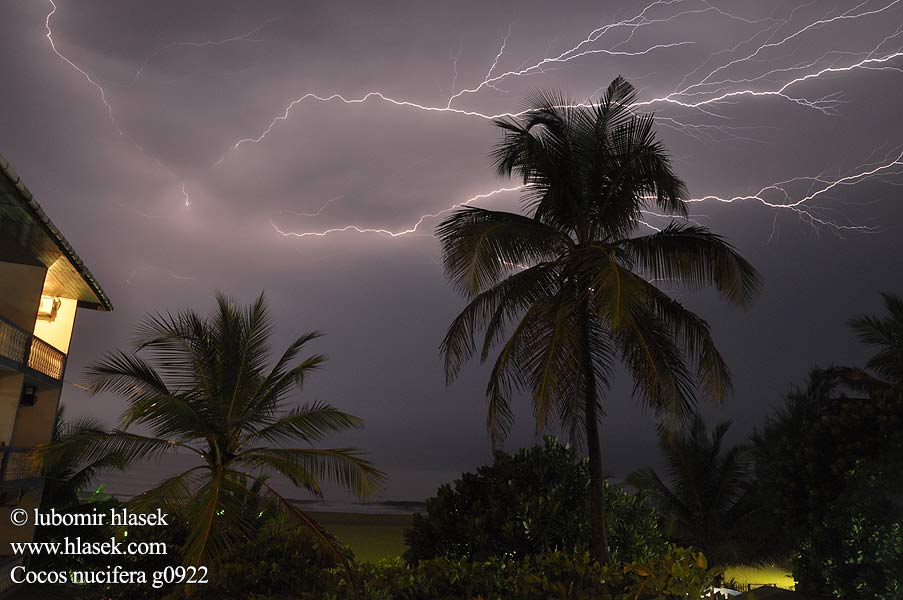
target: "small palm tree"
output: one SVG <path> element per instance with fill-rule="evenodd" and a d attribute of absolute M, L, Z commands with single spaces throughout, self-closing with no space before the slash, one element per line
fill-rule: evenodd
<path fill-rule="evenodd" d="M 313 448 L 329 434 L 359 427 L 361 420 L 320 402 L 289 409 L 288 399 L 327 358 L 317 353 L 297 362 L 296 358 L 319 333 L 306 333 L 292 343 L 269 370 L 272 322 L 262 294 L 244 311 L 225 295 L 217 294 L 217 311 L 209 318 L 190 310 L 172 314 L 148 316 L 139 326 L 134 350 L 113 352 L 88 369 L 93 394 L 110 391 L 124 397 L 128 403 L 120 428 L 111 432 L 88 430 L 39 449 L 45 458 L 78 451 L 86 462 L 111 454 L 130 462 L 180 450 L 197 458 L 197 464 L 134 498 L 130 503 L 136 510 L 163 508 L 187 516 L 188 535 L 183 554 L 186 563 L 198 564 L 204 557 L 217 555 L 252 532 L 258 512 L 246 510 L 257 502 L 252 496 L 264 491 L 279 502 L 283 509 L 309 526 L 342 558 L 336 541 L 311 518 L 275 490 L 262 474 L 278 473 L 312 494 L 321 495 L 321 480 L 335 481 L 364 499 L 376 493 L 384 475 L 352 448 Z M 149 435 L 127 431 L 133 424 L 149 429 Z"/>
<path fill-rule="evenodd" d="M 463 364 L 478 352 L 484 362 L 496 344 L 504 341 L 491 373 L 488 388 L 488 428 L 494 445 L 505 437 L 513 418 L 509 402 L 514 388 L 530 390 L 538 430 L 558 420 L 576 436 L 584 433 L 591 472 L 591 521 L 594 533 L 592 551 L 596 558 L 609 562 L 602 501 L 602 463 L 597 421 L 603 413 L 602 399 L 618 360 L 626 367 L 646 404 L 663 416 L 683 418 L 695 409 L 694 378 L 686 357 L 696 365 L 696 379 L 716 401 L 725 398 L 731 388 L 728 368 L 717 350 L 706 322 L 661 291 L 652 281 L 666 280 L 695 289 L 713 285 L 730 303 L 746 306 L 759 291 L 758 273 L 728 243 L 705 228 L 676 222 L 651 235 L 634 236 L 647 207 L 681 217 L 686 216 L 686 186 L 673 172 L 667 152 L 655 135 L 652 116 L 632 113 L 635 89 L 621 77 L 614 80 L 596 106 L 576 106 L 555 94 L 537 93 L 521 117 L 494 121 L 505 135 L 492 155 L 499 176 L 518 175 L 524 182 L 523 204 L 526 215 L 467 206 L 454 212 L 438 226 L 446 274 L 470 302 L 452 323 L 441 346 L 448 380 L 455 378 Z M 486 329 L 481 345 L 475 342 L 480 329 Z M 514 330 L 504 339 L 509 324 Z"/>
<path fill-rule="evenodd" d="M 745 449 L 739 446 L 725 448 L 724 438 L 732 424 L 728 421 L 719 423 L 710 434 L 702 417 L 696 414 L 687 430 L 680 434 L 663 429 L 659 432 L 659 447 L 665 460 L 667 476 L 664 480 L 650 467 L 638 469 L 629 475 L 627 481 L 636 488 L 646 491 L 653 504 L 668 524 L 670 536 L 679 543 L 701 549 L 712 564 L 723 565 L 743 561 L 745 545 L 740 532 L 744 523 L 750 516 L 752 507 L 745 500 L 751 489 L 751 464 L 745 456 Z"/>
<path fill-rule="evenodd" d="M 873 395 L 885 393 L 903 393 L 903 299 L 893 294 L 881 293 L 885 308 L 889 314 L 884 318 L 864 315 L 852 319 L 847 323 L 856 332 L 859 342 L 877 348 L 877 353 L 870 358 L 866 364 L 866 369 L 851 367 L 838 367 L 826 370 L 830 374 L 836 376 L 850 387 Z"/>
<path fill-rule="evenodd" d="M 48 509 L 52 507 L 58 510 L 77 510 L 82 506 L 83 498 L 102 472 L 122 469 L 125 465 L 123 458 L 116 453 L 98 454 L 86 445 L 72 445 L 71 450 L 65 453 L 55 453 L 47 454 L 39 451 L 28 456 L 33 469 L 38 472 L 45 482 L 41 499 L 42 507 Z M 60 406 L 58 410 L 51 442 L 60 444 L 71 438 L 84 438 L 96 434 L 101 434 L 106 431 L 102 423 L 94 418 L 82 418 L 71 420 L 65 418 L 64 406 Z M 96 489 L 91 501 L 101 496 Z"/>

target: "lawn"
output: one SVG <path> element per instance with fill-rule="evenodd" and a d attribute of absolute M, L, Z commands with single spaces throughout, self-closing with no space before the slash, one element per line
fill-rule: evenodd
<path fill-rule="evenodd" d="M 743 584 L 764 585 L 768 584 L 787 589 L 792 589 L 795 583 L 793 578 L 787 570 L 779 567 L 759 566 L 732 566 L 725 569 L 725 581 L 733 580 Z"/>
<path fill-rule="evenodd" d="M 328 512 L 311 512 L 312 516 L 339 539 L 351 547 L 358 561 L 371 562 L 387 557 L 400 556 L 404 551 L 403 530 L 411 525 L 411 515 L 392 515 Z"/>

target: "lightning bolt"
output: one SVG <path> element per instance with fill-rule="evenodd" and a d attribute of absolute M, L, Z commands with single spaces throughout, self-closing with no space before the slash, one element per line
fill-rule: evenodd
<path fill-rule="evenodd" d="M 109 120 L 121 136 L 125 136 L 125 132 L 120 128 L 115 119 L 112 106 L 108 100 L 106 92 L 102 85 L 92 78 L 88 72 L 60 52 L 57 48 L 53 37 L 53 33 L 51 27 L 51 19 L 57 10 L 57 6 L 53 0 L 48 0 L 52 8 L 46 17 L 45 22 L 46 37 L 52 50 L 58 57 L 83 76 L 83 78 L 98 90 L 101 101 L 105 107 Z"/>
<path fill-rule="evenodd" d="M 333 234 L 351 231 L 358 233 L 372 233 L 394 238 L 411 235 L 424 235 L 417 233 L 418 229 L 426 220 L 438 217 L 459 207 L 467 205 L 478 200 L 491 198 L 500 194 L 521 190 L 524 186 L 500 188 L 473 196 L 461 202 L 452 205 L 435 213 L 421 215 L 414 224 L 404 229 L 393 231 L 388 229 L 365 227 L 354 225 L 349 225 L 317 231 L 307 231 L 303 232 L 287 231 L 281 228 L 271 219 L 270 223 L 273 229 L 282 236 L 302 238 L 307 237 L 323 237 Z"/>
<path fill-rule="evenodd" d="M 449 106 L 430 106 L 407 100 L 398 100 L 373 90 L 358 98 L 347 98 L 341 94 L 332 94 L 325 97 L 315 93 L 307 93 L 289 103 L 282 114 L 274 118 L 264 130 L 257 136 L 240 139 L 232 144 L 230 150 L 235 150 L 247 143 L 260 143 L 274 128 L 279 122 L 287 120 L 292 110 L 298 105 L 307 100 L 313 99 L 322 102 L 339 101 L 346 104 L 362 104 L 372 99 L 377 99 L 401 107 L 414 108 L 423 111 L 448 113 L 490 120 L 508 116 L 521 116 L 524 112 L 512 113 L 507 112 L 495 114 L 489 114 L 478 111 L 454 108 Z M 694 44 L 694 42 L 685 41 L 665 44 L 657 44 L 642 51 L 634 52 L 618 52 L 606 50 L 587 50 L 584 54 L 597 53 L 603 53 L 615 56 L 640 56 L 658 50 Z M 225 153 L 213 166 L 219 166 L 226 158 Z M 450 104 L 461 92 L 450 97 Z"/>
<path fill-rule="evenodd" d="M 822 197 L 826 197 L 831 191 L 843 186 L 852 186 L 886 174 L 898 176 L 903 174 L 903 151 L 874 166 L 864 166 L 845 176 L 833 179 L 827 178 L 823 175 L 798 177 L 784 181 L 776 182 L 763 187 L 756 194 L 725 197 L 710 195 L 686 200 L 687 204 L 711 201 L 728 204 L 745 201 L 752 201 L 773 209 L 793 211 L 816 224 L 834 229 L 838 231 L 879 232 L 879 228 L 862 225 L 843 225 L 815 216 L 807 205 Z M 787 189 L 788 185 L 804 181 L 818 188 L 794 200 Z M 784 203 L 768 199 L 768 193 L 776 193 L 784 198 Z"/>
<path fill-rule="evenodd" d="M 768 184 L 753 194 L 724 197 L 716 195 L 709 195 L 683 200 L 687 205 L 705 202 L 717 202 L 725 204 L 744 202 L 754 202 L 771 209 L 791 211 L 813 225 L 819 225 L 841 232 L 873 233 L 881 230 L 877 227 L 839 224 L 819 216 L 812 206 L 813 201 L 827 197 L 831 191 L 843 186 L 852 186 L 883 175 L 903 176 L 903 151 L 897 154 L 874 165 L 861 167 L 847 175 L 832 179 L 822 175 L 797 177 Z M 287 231 L 270 219 L 271 227 L 282 236 L 299 238 L 312 237 L 323 237 L 344 232 L 369 233 L 394 238 L 415 234 L 426 220 L 440 216 L 462 206 L 469 205 L 478 200 L 487 199 L 506 192 L 521 191 L 526 186 L 501 188 L 473 196 L 438 212 L 421 215 L 412 226 L 398 230 L 348 225 L 319 230 L 305 231 Z M 817 188 L 795 199 L 787 187 L 801 182 L 810 184 L 810 188 Z M 672 220 L 675 216 L 644 210 L 644 215 Z M 639 224 L 657 232 L 662 229 L 642 219 Z M 294 213 L 304 216 L 320 216 L 326 205 L 315 213 Z M 771 200 L 769 195 L 777 193 L 784 201 Z"/>
<path fill-rule="evenodd" d="M 177 280 L 182 280 L 187 281 L 197 279 L 193 276 L 185 275 L 177 273 L 176 272 L 166 268 L 151 266 L 141 266 L 143 267 L 138 267 L 132 270 L 129 276 L 125 281 L 127 285 L 132 285 L 132 282 L 137 273 L 144 271 L 160 271 L 166 274 L 171 278 Z"/>
<path fill-rule="evenodd" d="M 106 109 L 107 117 L 120 136 L 127 138 L 142 154 L 168 173 L 175 179 L 179 178 L 172 169 L 157 157 L 150 153 L 124 130 L 119 126 L 114 116 L 113 107 L 103 86 L 84 69 L 59 51 L 54 40 L 51 25 L 51 19 L 57 13 L 58 8 L 54 0 L 48 0 L 52 8 L 45 18 L 46 37 L 54 54 L 76 71 L 89 83 L 98 90 L 100 99 Z M 181 182 L 181 191 L 186 207 L 190 205 L 189 198 L 184 182 Z M 155 218 L 136 209 L 132 209 L 137 213 L 148 218 Z"/>
<path fill-rule="evenodd" d="M 151 61 L 167 49 L 175 47 L 184 47 L 199 48 L 229 44 L 239 42 L 246 42 L 259 43 L 264 40 L 256 39 L 252 37 L 268 26 L 284 18 L 280 16 L 268 20 L 251 30 L 245 33 L 232 36 L 218 40 L 170 42 L 155 49 L 139 66 L 131 82 L 133 83 L 137 82 Z"/>
<path fill-rule="evenodd" d="M 307 93 L 294 100 L 257 135 L 236 140 L 230 147 L 231 152 L 246 144 L 259 144 L 281 122 L 287 120 L 295 107 L 304 101 L 338 102 L 350 105 L 379 101 L 403 108 L 490 120 L 502 117 L 518 117 L 524 112 L 488 113 L 454 104 L 487 88 L 502 92 L 497 83 L 543 72 L 544 68 L 599 54 L 613 56 L 640 56 L 655 51 L 694 43 L 690 41 L 657 44 L 638 51 L 621 50 L 640 28 L 671 22 L 681 17 L 710 13 L 751 25 L 769 23 L 766 27 L 727 48 L 714 52 L 697 67 L 685 75 L 673 93 L 637 102 L 638 107 L 657 105 L 698 111 L 704 115 L 724 119 L 712 109 L 720 105 L 730 105 L 743 98 L 778 97 L 829 116 L 837 114 L 842 101 L 837 93 L 813 100 L 793 94 L 789 90 L 811 81 L 857 70 L 884 70 L 903 71 L 893 62 L 903 55 L 899 40 L 903 26 L 881 40 L 868 52 L 827 51 L 818 58 L 783 67 L 772 68 L 753 76 L 723 77 L 731 70 L 758 64 L 766 53 L 786 46 L 811 32 L 847 22 L 880 16 L 899 7 L 902 0 L 892 0 L 875 7 L 866 0 L 839 14 L 822 16 L 780 34 L 801 10 L 814 4 L 810 2 L 792 9 L 786 18 L 745 19 L 704 2 L 702 8 L 687 9 L 665 16 L 651 16 L 654 9 L 686 4 L 686 0 L 656 0 L 632 17 L 598 27 L 565 51 L 514 70 L 496 73 L 513 30 L 513 22 L 483 79 L 475 85 L 453 93 L 444 105 L 432 105 L 392 97 L 381 91 L 371 91 L 359 97 L 349 98 L 342 94 Z M 793 181 L 769 184 L 754 194 L 723 197 L 712 195 L 689 199 L 687 203 L 752 201 L 777 211 L 791 211 L 813 224 L 821 225 L 840 231 L 875 231 L 871 226 L 839 223 L 821 216 L 812 202 L 824 198 L 839 186 L 852 185 L 900 167 L 899 157 L 871 170 L 865 170 L 831 181 L 818 177 L 798 178 L 824 187 L 794 199 L 784 187 Z M 659 123 L 700 139 L 728 139 L 758 142 L 757 138 L 740 132 L 751 131 L 756 127 L 734 127 L 721 124 L 694 124 L 669 116 L 659 116 Z M 410 227 L 396 231 L 381 228 L 351 225 L 315 231 L 287 231 L 271 221 L 273 228 L 282 235 L 296 237 L 323 236 L 341 232 L 375 233 L 390 237 L 398 237 L 415 233 L 424 220 L 437 215 L 423 215 Z M 609 32 L 623 28 L 631 31 L 625 40 L 606 48 L 593 47 Z M 720 56 L 731 56 L 750 43 L 755 47 L 704 71 L 706 66 Z M 783 195 L 781 202 L 770 199 L 773 194 Z M 895 40 L 898 48 L 883 49 Z M 455 56 L 453 65 L 456 79 L 458 60 Z M 572 106 L 594 106 L 591 101 Z M 225 161 L 226 153 L 215 164 Z M 642 222 L 648 227 L 656 229 L 653 224 Z"/>
<path fill-rule="evenodd" d="M 354 97 L 339 93 L 308 92 L 289 102 L 259 133 L 233 141 L 213 166 L 219 165 L 242 146 L 260 144 L 279 124 L 289 119 L 294 108 L 303 102 L 336 103 L 355 106 L 378 101 L 406 110 L 483 120 L 521 116 L 524 111 L 492 113 L 462 104 L 483 92 L 504 92 L 501 85 L 594 57 L 640 57 L 696 44 L 691 40 L 664 42 L 629 51 L 639 31 L 706 14 L 756 28 L 753 33 L 714 52 L 685 74 L 671 93 L 638 101 L 636 107 L 658 106 L 665 111 L 686 111 L 713 122 L 693 123 L 674 112 L 657 116 L 657 123 L 701 140 L 731 140 L 758 143 L 755 125 L 735 126 L 719 110 L 756 98 L 777 98 L 830 117 L 840 113 L 844 98 L 837 92 L 813 99 L 797 92 L 804 84 L 858 71 L 903 72 L 896 61 L 903 56 L 903 24 L 866 51 L 831 49 L 818 56 L 786 65 L 762 67 L 776 51 L 793 52 L 793 43 L 814 32 L 867 19 L 894 20 L 903 0 L 864 0 L 843 11 L 797 21 L 803 10 L 818 5 L 814 0 L 792 8 L 785 17 L 745 18 L 715 6 L 706 0 L 655 0 L 630 17 L 598 26 L 560 53 L 523 63 L 517 69 L 500 70 L 516 22 L 511 23 L 489 68 L 478 82 L 456 91 L 462 47 L 452 61 L 451 94 L 440 104 L 421 103 L 376 89 Z M 823 174 L 798 177 L 765 185 L 756 193 L 724 197 L 712 194 L 686 200 L 687 204 L 754 202 L 776 213 L 788 211 L 812 225 L 840 232 L 874 232 L 878 229 L 853 223 L 842 223 L 825 215 L 830 209 L 824 204 L 839 189 L 871 180 L 894 184 L 903 171 L 903 153 L 893 154 L 874 164 L 864 164 L 843 176 L 832 178 Z M 273 230 L 285 237 L 322 237 L 343 232 L 379 235 L 390 238 L 418 235 L 424 222 L 468 203 L 521 189 L 522 186 L 490 190 L 435 213 L 423 214 L 410 225 L 397 230 L 353 224 L 318 230 L 294 231 L 269 219 Z M 112 106 L 102 85 L 84 69 L 59 51 L 52 36 L 51 19 L 58 10 L 54 0 L 49 0 L 52 8 L 45 21 L 46 36 L 54 53 L 97 89 L 109 119 L 120 135 L 128 135 L 117 125 Z M 170 43 L 155 50 L 137 69 L 136 81 L 151 59 L 171 46 L 201 47 L 260 40 L 254 37 L 275 18 L 245 33 L 219 40 Z M 319 218 L 337 198 L 331 199 L 313 214 L 286 210 L 281 212 L 305 218 Z M 186 207 L 191 205 L 184 182 L 180 186 Z M 591 99 L 598 90 L 585 101 L 572 106 L 593 106 Z M 647 211 L 650 219 L 668 217 Z M 641 225 L 658 230 L 655 225 L 642 220 Z M 809 186 L 808 192 L 797 192 L 799 186 Z M 612 39 L 619 30 L 627 35 Z"/>
<path fill-rule="evenodd" d="M 58 48 L 53 37 L 53 31 L 51 27 L 51 20 L 56 13 L 58 8 L 54 0 L 47 0 L 52 8 L 45 18 L 45 25 L 46 37 L 54 54 L 76 71 L 90 84 L 97 89 L 101 101 L 106 110 L 107 117 L 120 136 L 127 137 L 141 153 L 178 181 L 179 176 L 166 164 L 148 151 L 123 129 L 119 125 L 116 120 L 112 104 L 109 100 L 105 88 L 86 70 L 61 52 Z M 173 42 L 157 49 L 139 66 L 132 83 L 140 77 L 143 70 L 152 59 L 165 49 L 171 47 L 199 47 L 218 46 L 235 42 L 249 41 L 260 42 L 252 37 L 271 24 L 284 17 L 280 16 L 268 20 L 248 32 L 218 40 Z M 180 190 L 184 205 L 190 207 L 190 197 L 183 180 L 180 184 Z M 137 214 L 147 218 L 158 218 L 133 208 Z"/>
<path fill-rule="evenodd" d="M 328 200 L 316 211 L 312 213 L 305 213 L 287 209 L 282 211 L 284 213 L 292 214 L 296 216 L 307 217 L 317 217 L 322 215 L 330 205 L 339 200 L 343 199 L 343 196 L 337 196 L 339 197 L 332 198 Z"/>
<path fill-rule="evenodd" d="M 656 0 L 633 17 L 597 28 L 570 49 L 515 71 L 509 71 L 496 75 L 492 74 L 504 51 L 504 43 L 486 77 L 477 86 L 454 93 L 443 107 L 390 97 L 381 91 L 371 91 L 357 98 L 351 98 L 339 93 L 325 95 L 311 92 L 296 98 L 257 135 L 239 139 L 231 145 L 230 152 L 245 144 L 262 142 L 280 122 L 286 121 L 295 107 L 305 101 L 338 102 L 351 105 L 377 100 L 400 107 L 435 113 L 445 113 L 488 120 L 521 116 L 524 111 L 492 114 L 474 110 L 452 107 L 455 100 L 494 85 L 502 80 L 535 74 L 548 65 L 568 62 L 595 54 L 615 56 L 641 56 L 654 51 L 692 44 L 688 41 L 659 44 L 634 52 L 586 47 L 614 29 L 628 27 L 634 29 L 672 21 L 682 16 L 711 12 L 747 23 L 758 23 L 775 19 L 745 19 L 709 5 L 702 9 L 688 10 L 663 18 L 650 19 L 646 16 L 653 8 L 683 3 L 687 0 Z M 858 11 L 869 1 L 861 3 L 839 15 L 825 17 L 806 24 L 776 41 L 772 41 L 775 32 L 793 18 L 800 7 L 795 8 L 787 18 L 765 29 L 773 34 L 753 51 L 740 58 L 733 59 L 709 71 L 697 82 L 665 95 L 636 103 L 637 107 L 662 104 L 707 112 L 707 108 L 739 98 L 775 96 L 828 115 L 834 114 L 838 105 L 837 99 L 831 97 L 814 100 L 789 95 L 788 90 L 802 83 L 834 74 L 863 69 L 880 68 L 903 55 L 903 48 L 874 56 L 887 41 L 900 34 L 899 30 L 879 43 L 866 58 L 845 66 L 829 66 L 794 78 L 772 89 L 745 88 L 731 91 L 708 91 L 709 97 L 694 101 L 685 99 L 701 94 L 706 86 L 735 82 L 728 80 L 716 82 L 711 79 L 727 69 L 755 62 L 767 50 L 781 47 L 811 31 L 833 24 L 879 15 L 899 6 L 903 0 L 894 0 L 878 8 Z M 779 73 L 807 68 L 803 65 L 790 69 L 776 69 L 752 79 L 739 80 L 735 83 L 757 82 Z M 731 48 L 714 53 L 706 62 L 718 55 L 735 51 L 753 36 Z M 214 164 L 219 166 L 225 159 L 225 154 Z M 592 106 L 591 101 L 573 106 Z M 821 61 L 814 61 L 809 68 Z"/>

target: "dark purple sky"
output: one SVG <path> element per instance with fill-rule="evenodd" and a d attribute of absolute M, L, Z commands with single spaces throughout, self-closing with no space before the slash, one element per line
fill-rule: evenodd
<path fill-rule="evenodd" d="M 437 349 L 445 328 L 462 304 L 440 272 L 433 216 L 417 225 L 421 217 L 513 183 L 495 179 L 486 157 L 497 136 L 486 116 L 521 110 L 521 100 L 532 87 L 554 88 L 581 102 L 621 73 L 638 87 L 693 194 L 692 216 L 727 237 L 765 274 L 763 298 L 747 313 L 723 307 L 713 296 L 675 293 L 709 320 L 735 375 L 736 395 L 726 407 L 706 411 L 713 417 L 735 419 L 737 438 L 748 433 L 813 364 L 862 361 L 865 354 L 842 323 L 859 312 L 878 310 L 878 290 L 903 292 L 900 236 L 903 128 L 898 112 L 903 91 L 903 0 L 776 2 L 665 0 L 654 2 L 441 2 L 167 2 L 56 0 L 56 11 L 49 0 L 2 0 L 0 27 L 0 152 L 6 156 L 106 289 L 117 309 L 113 314 L 81 313 L 67 377 L 77 383 L 85 366 L 102 353 L 127 342 L 133 323 L 149 310 L 211 307 L 213 290 L 223 289 L 246 301 L 266 289 L 279 323 L 277 346 L 309 328 L 328 332 L 315 348 L 332 356 L 328 368 L 312 381 L 305 398 L 326 400 L 367 419 L 366 429 L 340 441 L 362 446 L 393 478 L 387 497 L 422 497 L 451 475 L 490 458 L 484 425 L 483 370 L 475 366 L 450 388 L 444 385 Z M 623 378 L 609 395 L 604 433 L 609 471 L 617 476 L 655 458 L 652 417 L 640 410 Z M 63 397 L 71 415 L 95 414 L 113 424 L 123 405 L 113 397 L 89 398 L 71 385 Z M 520 424 L 508 447 L 532 442 L 529 405 L 521 404 Z M 504 193 L 474 202 L 488 207 L 515 207 L 516 193 Z M 650 214 L 651 227 L 667 222 Z"/>

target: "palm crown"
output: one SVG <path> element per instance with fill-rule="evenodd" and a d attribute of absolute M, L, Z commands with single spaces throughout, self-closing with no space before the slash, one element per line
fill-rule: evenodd
<path fill-rule="evenodd" d="M 517 118 L 495 120 L 504 137 L 491 154 L 499 176 L 517 175 L 523 182 L 523 215 L 474 207 L 460 208 L 438 226 L 446 273 L 470 302 L 451 325 L 441 346 L 448 378 L 454 378 L 464 363 L 477 353 L 484 362 L 497 344 L 502 344 L 488 383 L 488 427 L 494 444 L 504 439 L 513 419 L 509 400 L 515 389 L 530 390 L 538 429 L 559 421 L 574 433 L 585 432 L 591 465 L 598 462 L 596 422 L 601 411 L 599 388 L 609 384 L 616 361 L 622 363 L 633 377 L 636 392 L 660 415 L 681 418 L 690 414 L 695 404 L 694 379 L 715 399 L 723 399 L 731 389 L 729 372 L 712 339 L 707 323 L 663 292 L 653 281 L 667 280 L 694 289 L 713 286 L 731 303 L 746 306 L 760 288 L 757 272 L 728 243 L 705 228 L 677 221 L 650 235 L 634 236 L 645 210 L 686 217 L 686 186 L 674 173 L 667 152 L 654 133 L 652 115 L 636 115 L 630 108 L 637 94 L 632 86 L 620 77 L 613 81 L 597 105 L 577 106 L 554 94 L 540 92 L 528 101 L 529 108 Z M 596 463 L 593 486 L 601 490 L 601 467 Z M 477 330 L 486 330 L 481 343 L 477 344 Z"/>
<path fill-rule="evenodd" d="M 219 293 L 216 313 L 208 318 L 191 311 L 147 317 L 139 326 L 134 351 L 112 353 L 88 369 L 92 393 L 109 391 L 124 397 L 128 403 L 120 428 L 111 432 L 87 429 L 40 450 L 47 459 L 69 452 L 79 452 L 85 461 L 112 454 L 128 462 L 179 450 L 198 459 L 197 464 L 130 501 L 135 508 L 169 508 L 187 517 L 189 532 L 183 555 L 187 563 L 218 553 L 251 531 L 258 513 L 247 510 L 257 492 L 265 490 L 283 509 L 302 519 L 335 548 L 334 540 L 311 519 L 271 487 L 264 476 L 277 473 L 317 496 L 321 494 L 321 479 L 332 480 L 364 498 L 376 492 L 383 475 L 353 448 L 313 448 L 331 433 L 357 428 L 361 420 L 320 402 L 289 409 L 289 399 L 327 358 L 320 353 L 298 360 L 299 353 L 321 334 L 310 332 L 294 340 L 269 370 L 272 323 L 262 294 L 245 311 Z M 125 430 L 134 425 L 150 430 L 146 435 Z"/>

